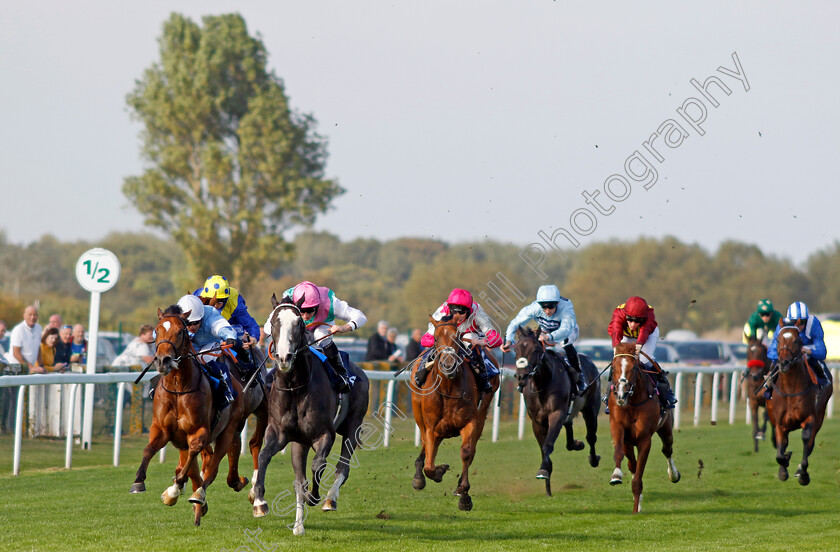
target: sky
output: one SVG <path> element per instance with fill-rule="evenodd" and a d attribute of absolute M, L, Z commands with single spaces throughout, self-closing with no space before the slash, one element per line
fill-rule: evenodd
<path fill-rule="evenodd" d="M 712 1 L 691 4 L 667 2 L 440 1 L 370 2 L 200 1 L 124 3 L 95 0 L 35 2 L 3 2 L 0 13 L 0 188 L 5 198 L 0 228 L 11 243 L 31 243 L 47 232 L 64 241 L 103 239 L 109 232 L 149 230 L 121 192 L 124 177 L 141 174 L 139 123 L 132 120 L 124 99 L 142 72 L 159 58 L 157 39 L 172 10 L 199 21 L 203 15 L 239 12 L 267 46 L 269 66 L 283 80 L 293 109 L 313 115 L 330 146 L 326 173 L 347 190 L 313 226 L 345 239 L 364 238 L 428 237 L 455 242 L 488 238 L 535 249 L 570 251 L 601 240 L 671 236 L 713 251 L 728 239 L 757 244 L 765 253 L 802 263 L 811 253 L 833 246 L 838 234 L 836 168 L 840 104 L 837 100 L 840 4 Z M 729 90 L 729 95 L 708 78 L 714 76 Z"/>

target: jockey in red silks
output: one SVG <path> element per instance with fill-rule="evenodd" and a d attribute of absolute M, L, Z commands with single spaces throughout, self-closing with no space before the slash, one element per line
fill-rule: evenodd
<path fill-rule="evenodd" d="M 319 286 L 309 281 L 304 281 L 285 291 L 283 295 L 290 298 L 296 303 L 303 298 L 300 310 L 302 318 L 307 325 L 318 324 L 311 332 L 313 340 L 320 340 L 318 344 L 343 383 L 337 391 L 342 393 L 349 392 L 348 376 L 336 345 L 328 334 L 334 334 L 350 332 L 360 328 L 366 323 L 367 319 L 364 313 L 336 297 L 334 292 L 328 288 Z M 270 318 L 264 329 L 266 334 L 271 335 Z M 335 324 L 336 319 L 348 321 L 342 325 Z"/>
<path fill-rule="evenodd" d="M 454 288 L 445 302 L 439 307 L 432 316 L 436 320 L 451 319 L 458 324 L 458 331 L 462 337 L 469 339 L 471 343 L 465 344 L 465 351 L 472 345 L 472 353 L 478 372 L 477 383 L 479 390 L 485 393 L 492 393 L 492 388 L 487 371 L 487 363 L 491 362 L 486 356 L 484 346 L 495 348 L 502 344 L 501 336 L 494 328 L 489 317 L 478 303 L 474 302 L 470 292 L 464 289 Z M 434 346 L 434 326 L 430 323 L 427 332 L 421 338 L 421 346 L 428 348 Z M 429 358 L 423 367 L 417 370 L 415 377 L 415 383 L 421 388 L 428 373 Z"/>
<path fill-rule="evenodd" d="M 655 373 L 660 401 L 664 409 L 672 409 L 677 402 L 665 373 L 654 368 L 652 362 L 659 337 L 659 329 L 655 318 L 654 309 L 641 297 L 635 296 L 629 298 L 625 303 L 620 305 L 614 310 L 608 330 L 614 348 L 621 342 L 634 342 L 637 358 L 640 352 L 644 352 L 650 359 L 643 357 L 638 358 L 640 364 Z"/>

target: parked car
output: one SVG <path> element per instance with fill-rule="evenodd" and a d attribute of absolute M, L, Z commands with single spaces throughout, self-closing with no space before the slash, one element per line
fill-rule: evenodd
<path fill-rule="evenodd" d="M 608 362 L 612 360 L 613 356 L 613 349 L 611 339 L 588 338 L 579 340 L 575 343 L 575 347 L 579 354 L 585 355 L 594 362 Z"/>
<path fill-rule="evenodd" d="M 733 361 L 732 354 L 728 346 L 724 343 L 719 341 L 705 340 L 674 342 L 674 346 L 678 352 L 680 362 L 691 365 L 712 365 L 725 364 Z"/>
<path fill-rule="evenodd" d="M 659 341 L 657 344 L 654 355 L 657 362 L 664 363 L 674 363 L 679 362 L 680 357 L 676 347 L 673 343 Z"/>
<path fill-rule="evenodd" d="M 731 352 L 733 361 L 741 363 L 742 362 L 746 362 L 747 356 L 748 345 L 743 343 L 730 342 L 725 343 Z"/>

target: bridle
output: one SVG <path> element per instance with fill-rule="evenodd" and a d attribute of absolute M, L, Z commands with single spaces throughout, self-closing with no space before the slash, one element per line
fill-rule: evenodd
<path fill-rule="evenodd" d="M 612 383 L 611 389 L 615 391 L 617 385 L 623 384 L 627 386 L 627 399 L 634 394 L 636 383 L 639 379 L 638 372 L 640 368 L 640 363 L 636 355 L 627 353 L 619 353 L 614 355 L 613 362 L 614 362 L 616 358 L 623 357 L 630 357 L 633 361 L 630 372 L 630 380 L 623 376 Z"/>
<path fill-rule="evenodd" d="M 176 337 L 180 337 L 180 343 L 177 345 L 172 341 L 168 339 L 162 339 L 155 344 L 155 356 L 157 356 L 160 346 L 164 344 L 169 344 L 173 349 L 176 352 L 183 348 L 184 346 L 185 339 L 188 340 L 188 332 L 183 320 L 178 314 L 163 314 L 161 317 L 161 321 L 166 318 L 175 319 L 184 326 L 177 332 Z M 188 357 L 195 356 L 195 353 L 191 351 L 190 353 L 172 358 L 172 362 L 176 365 L 183 359 Z M 192 347 L 190 343 L 190 348 L 192 351 Z"/>
<path fill-rule="evenodd" d="M 794 326 L 785 326 L 779 330 L 779 338 L 781 338 L 784 331 L 793 329 L 796 330 L 795 340 L 793 342 L 798 346 L 799 350 L 795 352 L 785 344 L 785 346 L 777 348 L 779 361 L 778 362 L 780 370 L 782 373 L 786 372 L 791 366 L 800 362 L 804 354 L 802 350 L 802 342 L 798 327 Z M 783 351 L 789 354 L 790 358 L 783 359 L 781 354 Z"/>
<path fill-rule="evenodd" d="M 462 359 L 455 347 L 449 345 L 440 349 L 435 348 L 436 352 L 436 362 L 438 369 L 443 375 L 449 379 L 453 379 L 457 370 L 462 363 Z M 457 329 L 458 325 L 453 321 L 448 321 L 438 324 L 435 328 L 434 334 L 435 342 L 438 342 L 438 329 L 446 327 L 454 327 L 456 331 L 453 338 L 457 343 L 460 338 Z"/>
<path fill-rule="evenodd" d="M 520 344 L 527 340 L 532 340 L 539 344 L 540 354 L 536 362 L 532 363 L 524 356 L 517 358 L 516 362 L 518 386 L 521 391 L 527 384 L 529 379 L 532 379 L 537 373 L 539 369 L 543 366 L 546 354 L 545 344 L 537 338 L 528 336 L 520 340 Z M 528 367 L 531 367 L 531 371 L 523 372 Z"/>
<path fill-rule="evenodd" d="M 298 342 L 295 349 L 291 353 L 291 358 L 290 365 L 294 363 L 298 353 L 303 350 L 309 347 L 306 341 L 306 327 L 303 321 L 302 314 L 298 306 L 293 303 L 280 303 L 275 309 L 270 318 L 275 321 L 275 313 L 284 309 L 291 309 L 298 317 L 298 325 L 299 335 Z M 275 363 L 275 369 L 279 370 L 277 365 L 278 359 L 274 357 L 276 341 L 273 334 L 272 339 L 268 349 L 268 355 Z M 272 331 L 275 325 L 272 322 Z"/>

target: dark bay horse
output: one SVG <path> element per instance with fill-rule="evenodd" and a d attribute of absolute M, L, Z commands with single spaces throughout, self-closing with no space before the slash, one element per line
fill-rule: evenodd
<path fill-rule="evenodd" d="M 357 378 L 350 393 L 343 395 L 342 403 L 333 391 L 323 362 L 309 350 L 306 328 L 300 310 L 304 297 L 296 304 L 286 297 L 280 302 L 272 295 L 271 302 L 274 309 L 269 318 L 274 349 L 273 357 L 276 367 L 269 400 L 269 420 L 263 449 L 260 453 L 253 511 L 255 517 L 265 516 L 270 508 L 264 498 L 266 470 L 273 456 L 291 442 L 291 459 L 295 474 L 295 501 L 296 517 L 293 529 L 295 535 L 304 534 L 305 504 L 313 506 L 320 502 L 320 484 L 325 475 L 326 461 L 338 433 L 343 436 L 340 457 L 337 462 L 334 481 L 325 498 L 322 511 L 336 510 L 340 487 L 347 481 L 354 451 L 361 439 L 362 423 L 368 407 L 369 382 L 364 372 L 351 363 L 347 368 L 348 374 Z M 306 472 L 307 455 L 311 447 L 315 452 L 312 464 L 312 492 L 308 491 Z M 341 408 L 340 417 L 335 418 Z"/>
<path fill-rule="evenodd" d="M 803 351 L 799 330 L 795 327 L 782 327 L 777 336 L 778 364 L 778 378 L 772 385 L 772 396 L 767 402 L 767 408 L 771 422 L 774 426 L 777 445 L 776 459 L 780 466 L 778 476 L 780 480 L 785 481 L 789 478 L 787 469 L 792 452 L 786 450 L 788 443 L 788 434 L 792 431 L 802 428 L 803 457 L 795 473 L 799 483 L 804 486 L 809 484 L 810 478 L 808 473 L 809 457 L 814 447 L 815 438 L 823 422 L 827 403 L 832 394 L 831 384 L 819 391 L 816 378 L 808 364 Z"/>
<path fill-rule="evenodd" d="M 523 395 L 534 433 L 541 451 L 542 461 L 536 477 L 545 480 L 546 495 L 551 497 L 551 484 L 552 462 L 550 458 L 562 427 L 566 429 L 566 450 L 583 450 L 584 444 L 574 438 L 572 421 L 578 412 L 582 413 L 586 427 L 586 439 L 590 447 L 589 462 L 592 467 L 598 467 L 600 458 L 594 450 L 597 439 L 597 418 L 600 407 L 600 381 L 598 370 L 588 357 L 580 354 L 581 377 L 592 383 L 582 397 L 577 397 L 574 404 L 570 404 L 570 392 L 573 385 L 560 357 L 546 350 L 539 338 L 541 332 L 539 328 L 535 332 L 530 329 L 523 330 L 518 328 L 514 354 L 516 361 L 516 377 Z"/>
<path fill-rule="evenodd" d="M 769 420 L 764 393 L 764 384 L 765 376 L 769 373 L 770 363 L 767 357 L 767 348 L 760 339 L 752 338 L 748 341 L 747 354 L 747 369 L 745 379 L 745 389 L 749 405 L 753 427 L 752 435 L 754 443 L 754 453 L 759 451 L 759 440 L 764 440 L 767 424 Z M 760 429 L 758 411 L 759 407 L 763 407 L 762 418 Z M 775 447 L 775 433 L 771 433 L 771 439 Z"/>
<path fill-rule="evenodd" d="M 235 379 L 231 382 L 238 397 L 216 417 L 210 383 L 195 360 L 185 321 L 190 312 L 183 313 L 174 304 L 163 313 L 158 309 L 159 320 L 156 330 L 155 354 L 153 364 L 162 376 L 155 392 L 153 404 L 153 420 L 147 445 L 144 449 L 142 461 L 131 489 L 132 493 L 144 492 L 147 467 L 152 457 L 170 441 L 179 451 L 179 460 L 173 484 L 162 493 L 161 498 L 166 505 L 174 505 L 182 493 L 188 477 L 192 481 L 193 493 L 189 500 L 194 506 L 194 524 L 200 526 L 200 518 L 207 513 L 206 490 L 216 477 L 221 460 L 227 453 L 229 461 L 228 485 L 238 492 L 249 482 L 238 474 L 238 460 L 241 446 L 240 433 L 247 417 L 241 385 Z M 198 467 L 198 454 L 202 455 L 202 469 Z"/>
<path fill-rule="evenodd" d="M 640 511 L 643 486 L 642 478 L 651 447 L 653 434 L 657 432 L 662 442 L 662 452 L 667 460 L 667 469 L 670 480 L 675 483 L 680 480 L 680 475 L 672 459 L 673 447 L 673 410 L 668 410 L 665 415 L 660 416 L 660 405 L 656 395 L 655 383 L 640 363 L 635 351 L 635 343 L 618 343 L 611 365 L 612 385 L 609 401 L 611 435 L 615 449 L 614 458 L 616 466 L 610 481 L 611 485 L 621 484 L 623 476 L 621 469 L 621 463 L 626 454 L 628 462 L 628 470 L 633 473 L 632 490 L 634 499 L 633 514 Z M 638 458 L 634 452 L 638 450 Z"/>
<path fill-rule="evenodd" d="M 448 464 L 434 465 L 438 448 L 443 439 L 460 435 L 462 440 L 460 455 L 462 462 L 462 472 L 454 494 L 459 497 L 458 508 L 467 511 L 472 510 L 472 500 L 468 493 L 470 486 L 468 472 L 475 456 L 477 442 L 481 435 L 493 395 L 489 394 L 482 399 L 477 387 L 475 377 L 457 329 L 457 324 L 446 317 L 439 322 L 430 316 L 430 320 L 434 326 L 434 362 L 423 387 L 418 389 L 411 383 L 413 412 L 421 435 L 421 452 L 415 462 L 416 471 L 412 485 L 418 491 L 425 487 L 427 477 L 436 482 L 441 482 L 443 476 L 449 468 Z M 490 379 L 494 394 L 499 386 L 500 380 L 498 375 Z M 414 382 L 414 376 L 421 363 L 416 362 L 411 371 L 410 382 Z"/>

